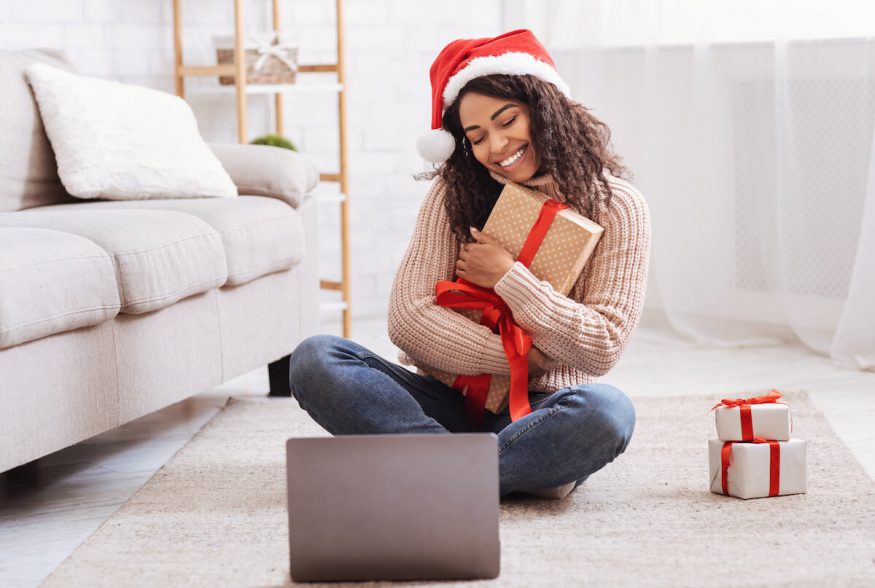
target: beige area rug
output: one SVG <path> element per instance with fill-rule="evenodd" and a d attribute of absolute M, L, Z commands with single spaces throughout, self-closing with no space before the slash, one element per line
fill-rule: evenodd
<path fill-rule="evenodd" d="M 501 510 L 502 572 L 497 580 L 477 583 L 493 586 L 700 586 L 875 586 L 875 486 L 804 393 L 788 394 L 794 413 L 796 435 L 809 441 L 809 494 L 746 501 L 712 494 L 708 489 L 707 438 L 714 436 L 713 416 L 706 413 L 716 399 L 707 397 L 635 398 L 639 418 L 635 436 L 626 453 L 560 502 L 527 497 L 504 500 Z M 287 437 L 326 435 L 292 400 L 233 400 L 212 421 L 45 581 L 47 586 L 281 586 L 290 583 L 285 505 L 284 442 Z"/>

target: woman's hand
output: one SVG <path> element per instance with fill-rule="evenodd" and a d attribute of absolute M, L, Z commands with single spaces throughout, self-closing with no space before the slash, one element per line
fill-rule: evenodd
<path fill-rule="evenodd" d="M 492 288 L 514 264 L 514 257 L 491 238 L 471 227 L 471 232 L 477 243 L 463 245 L 456 267 L 457 275 L 476 285 L 486 288 Z M 540 375 L 556 367 L 558 362 L 549 358 L 533 345 L 527 355 L 529 377 Z"/>
<path fill-rule="evenodd" d="M 551 370 L 558 366 L 558 362 L 546 356 L 538 349 L 534 346 L 532 346 L 527 355 L 529 370 L 529 377 L 539 376 L 546 372 Z"/>
<path fill-rule="evenodd" d="M 471 234 L 477 242 L 463 245 L 456 263 L 456 275 L 478 286 L 486 288 L 493 288 L 514 264 L 513 256 L 492 239 L 471 226 Z"/>

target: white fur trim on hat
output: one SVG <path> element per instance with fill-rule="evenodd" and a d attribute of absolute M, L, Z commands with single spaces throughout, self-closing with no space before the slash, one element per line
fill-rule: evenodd
<path fill-rule="evenodd" d="M 456 146 L 455 139 L 452 134 L 443 129 L 434 129 L 421 134 L 417 140 L 417 149 L 422 158 L 433 163 L 441 163 L 447 160 L 454 153 Z"/>
<path fill-rule="evenodd" d="M 462 88 L 471 80 L 483 76 L 495 74 L 518 75 L 530 74 L 543 80 L 554 84 L 565 96 L 570 98 L 570 90 L 568 85 L 559 75 L 555 68 L 527 53 L 521 52 L 509 52 L 501 55 L 480 57 L 471 60 L 466 67 L 449 79 L 443 92 L 443 109 L 447 108 L 454 102 Z"/>

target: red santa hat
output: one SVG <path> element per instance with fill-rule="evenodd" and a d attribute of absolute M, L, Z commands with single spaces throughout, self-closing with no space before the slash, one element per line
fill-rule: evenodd
<path fill-rule="evenodd" d="M 517 75 L 529 74 L 554 85 L 566 96 L 570 98 L 569 86 L 560 78 L 553 61 L 543 46 L 529 29 L 519 29 L 490 38 L 456 40 L 447 45 L 439 54 L 430 68 L 430 75 L 432 90 L 432 130 L 421 135 L 417 141 L 417 148 L 423 159 L 436 163 L 446 161 L 456 149 L 455 140 L 451 133 L 442 129 L 442 114 L 458 97 L 460 91 L 471 79 L 494 74 Z"/>

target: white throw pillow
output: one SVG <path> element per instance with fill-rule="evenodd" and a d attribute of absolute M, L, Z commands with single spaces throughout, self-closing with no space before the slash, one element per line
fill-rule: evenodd
<path fill-rule="evenodd" d="M 27 68 L 26 73 L 35 95 L 44 126 L 58 163 L 58 174 L 67 191 L 74 196 L 86 199 L 102 198 L 116 200 L 238 196 L 235 184 L 199 134 L 195 117 L 189 105 L 179 97 L 153 89 L 82 76 L 39 63 Z"/>

